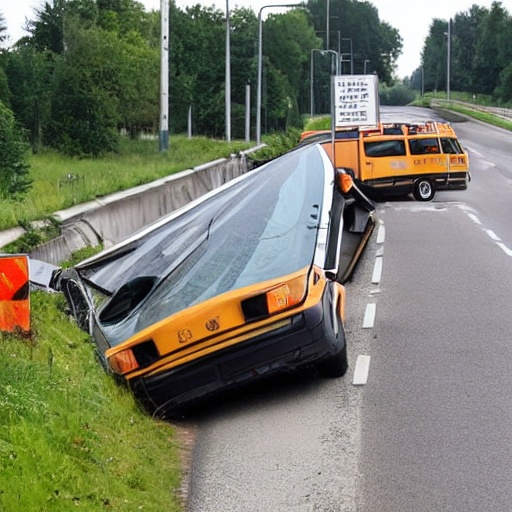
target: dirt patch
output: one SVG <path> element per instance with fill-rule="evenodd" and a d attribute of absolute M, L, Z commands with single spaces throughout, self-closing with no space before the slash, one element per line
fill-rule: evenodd
<path fill-rule="evenodd" d="M 467 117 L 449 110 L 444 109 L 435 107 L 431 107 L 431 110 L 441 117 L 445 120 L 451 123 L 463 122 L 467 121 Z"/>
<path fill-rule="evenodd" d="M 176 432 L 176 436 L 179 447 L 180 462 L 181 466 L 182 478 L 181 486 L 178 490 L 177 494 L 183 508 L 183 510 L 187 510 L 187 505 L 190 487 L 190 480 L 193 454 L 197 432 L 197 425 L 187 422 L 181 423 L 173 423 Z"/>

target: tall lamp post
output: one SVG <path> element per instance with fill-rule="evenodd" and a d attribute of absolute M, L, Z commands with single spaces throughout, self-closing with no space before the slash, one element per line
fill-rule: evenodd
<path fill-rule="evenodd" d="M 450 76 L 451 44 L 451 17 L 448 22 L 447 43 L 447 99 L 449 102 L 450 98 Z"/>
<path fill-rule="evenodd" d="M 331 54 L 335 57 L 336 71 L 336 75 L 339 75 L 339 64 L 340 62 L 339 53 L 333 50 L 328 50 L 312 49 L 310 59 L 310 114 L 312 118 L 314 114 L 314 71 L 313 60 L 314 52 L 318 52 L 323 55 L 327 53 Z"/>
<path fill-rule="evenodd" d="M 258 18 L 259 22 L 258 55 L 257 85 L 257 96 L 256 129 L 256 142 L 258 145 L 261 141 L 261 121 L 262 91 L 262 11 L 267 8 L 273 7 L 274 8 L 285 7 L 283 8 L 303 7 L 303 4 L 273 4 L 260 7 Z"/>
<path fill-rule="evenodd" d="M 229 0 L 226 0 L 226 35 L 225 78 L 225 96 L 226 134 L 225 133 L 227 142 L 231 142 L 231 77 L 230 68 L 231 70 L 230 61 L 230 21 Z"/>
<path fill-rule="evenodd" d="M 330 0 L 326 0 L 326 49 L 329 50 L 330 48 Z"/>
<path fill-rule="evenodd" d="M 168 120 L 169 114 L 169 84 L 168 80 L 169 58 L 169 0 L 161 0 L 161 55 L 160 78 L 160 118 L 159 147 L 160 151 L 166 151 L 169 147 L 169 124 Z"/>

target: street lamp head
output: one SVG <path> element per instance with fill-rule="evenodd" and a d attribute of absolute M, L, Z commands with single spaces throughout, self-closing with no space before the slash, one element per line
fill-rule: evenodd
<path fill-rule="evenodd" d="M 310 10 L 307 8 L 305 3 L 296 3 L 294 4 L 271 4 L 262 6 L 259 10 L 259 14 L 258 17 L 261 18 L 262 12 L 264 9 L 269 8 L 302 8 L 308 11 Z"/>

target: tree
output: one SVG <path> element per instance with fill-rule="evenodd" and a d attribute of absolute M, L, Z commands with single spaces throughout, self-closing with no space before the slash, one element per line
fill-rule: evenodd
<path fill-rule="evenodd" d="M 15 114 L 17 120 L 28 133 L 28 139 L 34 153 L 39 153 L 43 140 L 43 134 L 49 121 L 50 111 L 50 100 L 53 86 L 52 77 L 55 61 L 48 58 L 47 52 L 39 52 L 32 46 L 28 44 L 20 44 L 8 56 L 6 70 L 10 92 L 10 106 Z"/>
<path fill-rule="evenodd" d="M 268 60 L 269 65 L 273 66 L 278 73 L 273 76 L 269 73 L 269 77 L 279 89 L 275 90 L 271 88 L 269 80 L 267 80 L 267 90 L 272 92 L 267 97 L 275 101 L 274 110 L 275 114 L 279 114 L 279 118 L 275 119 L 275 128 L 285 126 L 290 122 L 295 125 L 300 122 L 299 107 L 300 97 L 309 99 L 310 93 L 308 85 L 310 84 L 310 61 L 311 49 L 321 47 L 321 41 L 315 34 L 314 29 L 309 23 L 308 17 L 305 11 L 301 9 L 296 9 L 283 14 L 269 15 L 264 26 L 264 53 Z M 302 103 L 302 107 L 309 105 L 308 101 Z M 278 104 L 280 108 L 275 108 Z"/>
<path fill-rule="evenodd" d="M 473 5 L 468 11 L 456 14 L 453 21 L 451 35 L 452 35 L 451 54 L 451 86 L 454 90 L 465 91 L 471 91 L 475 90 L 474 84 L 476 80 L 474 65 L 475 65 L 476 46 L 480 38 L 482 22 L 485 17 L 488 13 L 488 9 Z"/>
<path fill-rule="evenodd" d="M 4 15 L 0 12 L 0 44 L 3 44 L 7 39 L 7 28 Z"/>
<path fill-rule="evenodd" d="M 170 131 L 175 133 L 186 131 L 188 107 L 192 106 L 195 131 L 214 137 L 222 137 L 224 130 L 225 38 L 225 25 L 222 12 L 211 7 L 203 8 L 198 4 L 183 12 L 172 3 L 170 17 L 173 28 L 170 33 L 170 112 Z"/>
<path fill-rule="evenodd" d="M 255 98 L 256 88 L 257 64 L 256 58 L 255 43 L 258 39 L 258 20 L 254 12 L 247 8 L 240 8 L 232 11 L 230 20 L 231 34 L 231 71 L 232 87 L 231 94 L 232 133 L 235 138 L 243 138 L 245 134 L 245 121 L 246 85 L 251 86 L 251 98 Z M 255 105 L 255 99 L 251 101 L 253 108 Z"/>
<path fill-rule="evenodd" d="M 502 58 L 503 53 L 501 47 L 504 43 L 508 48 L 509 44 L 505 37 L 508 15 L 506 10 L 502 7 L 500 2 L 493 2 L 489 14 L 482 20 L 482 31 L 476 47 L 475 64 L 475 86 L 478 91 L 485 94 L 492 94 L 498 83 L 498 78 L 500 73 L 506 65 Z"/>
<path fill-rule="evenodd" d="M 16 200 L 21 198 L 27 191 L 30 187 L 32 182 L 29 176 L 29 171 L 30 167 L 26 161 L 26 154 L 29 146 L 23 140 L 21 131 L 17 126 L 12 111 L 6 107 L 4 103 L 0 102 L 0 199 Z"/>
<path fill-rule="evenodd" d="M 96 156 L 112 151 L 116 151 L 118 143 L 119 99 L 117 92 L 122 86 L 119 67 L 123 65 L 119 58 L 122 48 L 115 35 L 98 28 L 82 29 L 75 25 L 69 25 L 66 35 L 66 51 L 62 59 L 58 61 L 53 79 L 53 92 L 51 100 L 51 118 L 45 137 L 46 143 L 68 154 L 84 156 Z"/>
<path fill-rule="evenodd" d="M 396 65 L 396 61 L 402 51 L 402 39 L 397 29 L 379 19 L 378 11 L 374 5 L 367 1 L 347 0 L 330 0 L 330 9 L 329 48 L 338 51 L 343 47 L 343 39 L 350 39 L 353 55 L 355 73 L 363 73 L 365 61 L 370 63 L 371 72 L 376 72 L 381 83 L 393 84 L 394 80 L 394 72 Z M 324 49 L 326 42 L 326 2 L 322 0 L 309 0 L 307 5 L 310 12 L 315 30 L 324 40 Z"/>
<path fill-rule="evenodd" d="M 445 89 L 446 85 L 447 63 L 447 42 L 446 38 L 447 24 L 445 20 L 434 18 L 430 26 L 428 35 L 425 41 L 422 53 L 422 61 L 424 69 L 424 76 L 425 90 L 432 90 L 436 91 L 440 89 Z"/>

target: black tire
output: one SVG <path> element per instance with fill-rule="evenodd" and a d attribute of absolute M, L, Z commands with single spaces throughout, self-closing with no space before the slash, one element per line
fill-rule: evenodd
<path fill-rule="evenodd" d="M 318 372 L 321 377 L 330 378 L 336 378 L 341 377 L 347 372 L 348 366 L 347 348 L 346 343 L 342 350 L 338 353 L 332 356 L 317 363 L 317 368 Z"/>
<path fill-rule="evenodd" d="M 414 187 L 413 194 L 414 198 L 418 201 L 423 201 L 423 202 L 432 200 L 435 194 L 435 188 L 433 184 L 429 179 L 425 178 L 421 178 L 415 182 Z"/>

